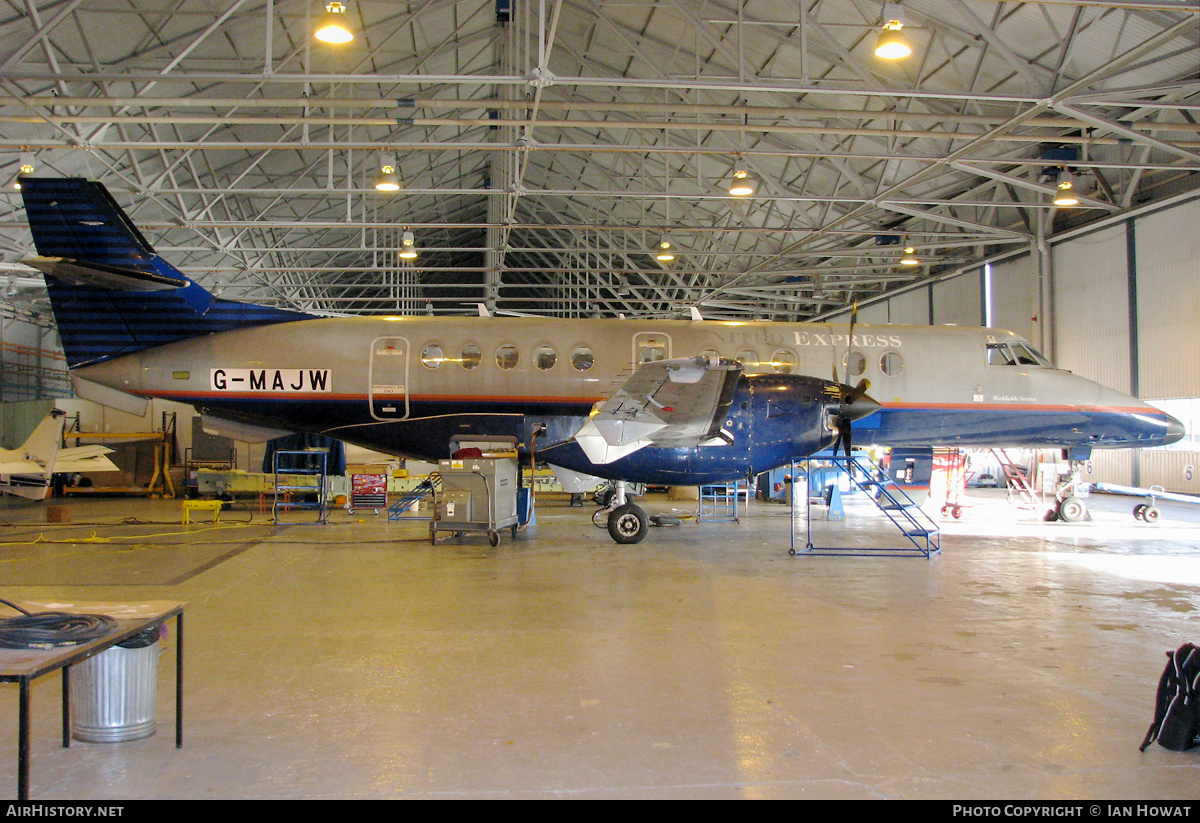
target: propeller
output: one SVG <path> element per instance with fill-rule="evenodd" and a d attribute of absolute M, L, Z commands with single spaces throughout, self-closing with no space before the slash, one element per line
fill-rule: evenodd
<path fill-rule="evenodd" d="M 852 423 L 869 415 L 882 406 L 866 393 L 870 386 L 870 381 L 864 378 L 854 387 L 843 384 L 838 384 L 840 396 L 834 410 L 837 435 L 832 450 L 836 454 L 840 445 L 847 457 L 851 456 L 852 446 Z"/>
<path fill-rule="evenodd" d="M 879 408 L 880 404 L 866 394 L 871 382 L 865 378 L 861 379 L 856 386 L 852 387 L 842 383 L 838 377 L 837 360 L 835 352 L 833 364 L 833 381 L 837 386 L 838 402 L 835 413 L 837 436 L 833 445 L 834 454 L 841 445 L 847 457 L 851 456 L 852 444 L 852 422 L 867 416 Z M 849 356 L 853 346 L 853 334 L 857 319 L 857 300 L 854 300 L 851 308 L 847 340 L 847 350 L 845 366 L 849 372 Z"/>

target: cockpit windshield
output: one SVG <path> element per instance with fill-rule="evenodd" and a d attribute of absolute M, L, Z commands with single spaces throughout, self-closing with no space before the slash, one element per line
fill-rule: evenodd
<path fill-rule="evenodd" d="M 1026 343 L 1019 341 L 987 343 L 988 365 L 1031 366 L 1053 368 L 1052 364 L 1042 355 Z"/>

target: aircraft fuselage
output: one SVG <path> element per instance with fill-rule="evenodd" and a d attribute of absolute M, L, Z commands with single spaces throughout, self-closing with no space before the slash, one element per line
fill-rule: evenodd
<path fill-rule="evenodd" d="M 837 433 L 803 409 L 809 386 L 788 374 L 853 384 L 865 377 L 880 409 L 853 424 L 854 443 L 903 447 L 946 446 L 1021 446 L 1077 449 L 1161 445 L 1182 435 L 1178 422 L 1144 402 L 1042 362 L 1017 335 L 1002 330 L 947 326 L 856 325 L 851 339 L 847 324 L 698 321 L 576 320 L 495 317 L 473 318 L 390 317 L 313 319 L 229 331 L 149 349 L 76 370 L 81 377 L 131 394 L 185 402 L 218 417 L 293 430 L 317 432 L 376 450 L 428 460 L 448 457 L 452 437 L 509 437 L 528 449 L 534 430 L 546 426 L 536 442 L 537 453 L 552 463 L 599 476 L 653 482 L 715 483 L 762 471 L 832 444 Z M 603 466 L 589 462 L 572 440 L 596 403 L 610 397 L 643 360 L 700 356 L 739 359 L 745 368 L 724 426 L 730 442 L 690 448 L 647 448 Z M 774 402 L 786 393 L 790 403 Z"/>

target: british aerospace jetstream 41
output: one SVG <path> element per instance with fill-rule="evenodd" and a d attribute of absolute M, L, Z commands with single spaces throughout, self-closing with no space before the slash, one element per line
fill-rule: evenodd
<path fill-rule="evenodd" d="M 150 397 L 190 403 L 213 422 L 270 436 L 297 431 L 321 433 L 379 451 L 428 460 L 448 457 L 452 439 L 504 440 L 558 468 L 619 482 L 607 525 L 617 542 L 638 542 L 646 532 L 647 517 L 624 493 L 626 482 L 696 486 L 745 478 L 831 447 L 872 444 L 895 447 L 978 446 L 1064 448 L 1082 454 L 1093 448 L 1142 447 L 1174 442 L 1184 434 L 1180 422 L 1141 401 L 1054 367 L 1012 332 L 986 328 L 681 320 L 572 320 L 520 317 L 325 317 L 219 299 L 160 258 L 102 185 L 82 179 L 24 178 L 21 189 L 38 256 L 25 261 L 43 271 L 77 394 L 133 412 Z"/>

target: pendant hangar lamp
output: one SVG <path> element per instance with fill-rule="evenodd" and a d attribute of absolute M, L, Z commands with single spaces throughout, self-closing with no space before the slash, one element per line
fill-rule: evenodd
<path fill-rule="evenodd" d="M 655 259 L 661 262 L 670 262 L 675 260 L 675 255 L 672 249 L 672 245 L 668 239 L 664 236 L 659 243 L 658 248 L 655 254 Z"/>
<path fill-rule="evenodd" d="M 401 248 L 398 255 L 401 259 L 409 260 L 416 259 L 418 254 L 415 244 L 415 238 L 413 232 L 409 230 L 405 230 L 402 235 L 401 244 Z"/>
<path fill-rule="evenodd" d="M 380 156 L 380 165 L 381 173 L 374 185 L 375 189 L 381 192 L 390 193 L 399 191 L 401 187 L 399 180 L 396 174 L 396 161 L 394 155 L 386 154 Z"/>
<path fill-rule="evenodd" d="M 732 177 L 732 181 L 728 191 L 731 196 L 740 197 L 745 197 L 752 196 L 756 191 L 756 182 L 753 176 L 743 168 L 736 167 Z"/>
<path fill-rule="evenodd" d="M 914 246 L 909 245 L 904 248 L 902 257 L 899 261 L 901 265 L 908 266 L 915 266 L 920 264 L 920 261 L 916 254 L 916 250 Z"/>
<path fill-rule="evenodd" d="M 321 17 L 314 31 L 314 36 L 320 41 L 332 44 L 344 44 L 352 41 L 354 36 L 349 24 L 346 6 L 341 2 L 333 0 L 326 5 L 326 12 Z"/>
<path fill-rule="evenodd" d="M 1053 205 L 1060 207 L 1070 207 L 1078 205 L 1079 201 L 1074 188 L 1074 175 L 1064 167 L 1058 176 L 1057 189 L 1053 199 Z"/>
<path fill-rule="evenodd" d="M 885 3 L 882 18 L 883 22 L 874 52 L 875 56 L 888 60 L 902 59 L 911 55 L 913 51 L 912 47 L 907 38 L 903 33 L 904 23 L 902 9 L 899 3 Z"/>
<path fill-rule="evenodd" d="M 27 152 L 24 152 L 20 155 L 18 167 L 18 174 L 12 185 L 13 189 L 20 190 L 21 186 L 20 178 L 34 173 L 35 167 L 35 161 L 33 155 Z"/>

